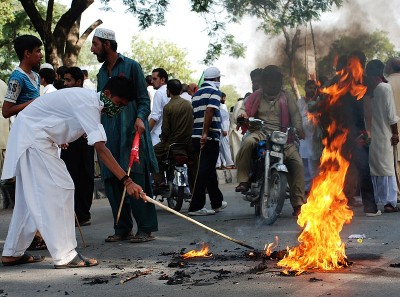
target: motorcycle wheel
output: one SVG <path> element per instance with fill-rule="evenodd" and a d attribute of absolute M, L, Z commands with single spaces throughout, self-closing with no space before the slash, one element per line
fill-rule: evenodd
<path fill-rule="evenodd" d="M 181 210 L 184 198 L 185 195 L 184 190 L 185 187 L 181 186 L 179 187 L 177 187 L 177 191 L 176 196 L 174 192 L 175 191 L 171 191 L 171 194 L 169 198 L 167 198 L 168 206 L 176 211 L 180 211 Z"/>
<path fill-rule="evenodd" d="M 259 201 L 255 207 L 255 211 L 258 216 L 262 219 L 264 224 L 268 225 L 272 225 L 276 221 L 282 210 L 285 201 L 286 193 L 287 177 L 285 172 L 272 171 L 270 181 L 270 194 L 268 197 L 263 195 L 264 189 L 264 184 L 262 185 L 260 193 L 260 197 Z"/>

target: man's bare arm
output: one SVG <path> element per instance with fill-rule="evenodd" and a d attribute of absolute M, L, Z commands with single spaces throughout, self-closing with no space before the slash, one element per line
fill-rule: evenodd
<path fill-rule="evenodd" d="M 19 113 L 21 111 L 32 102 L 34 101 L 32 100 L 29 101 L 22 104 L 16 104 L 11 102 L 5 101 L 4 101 L 2 109 L 2 114 L 4 118 L 8 118 Z"/>

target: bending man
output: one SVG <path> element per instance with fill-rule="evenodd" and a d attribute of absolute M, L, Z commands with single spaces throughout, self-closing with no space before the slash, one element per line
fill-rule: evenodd
<path fill-rule="evenodd" d="M 47 94 L 37 99 L 20 112 L 11 129 L 7 146 L 8 153 L 3 168 L 2 179 L 16 177 L 16 202 L 3 251 L 2 262 L 4 266 L 30 263 L 43 261 L 44 257 L 34 257 L 25 252 L 38 229 L 46 242 L 56 268 L 70 268 L 85 267 L 97 265 L 97 261 L 83 256 L 75 251 L 77 244 L 75 236 L 74 215 L 74 185 L 65 165 L 58 155 L 58 150 L 54 143 L 60 145 L 74 141 L 86 133 L 88 144 L 93 145 L 102 161 L 122 184 L 127 187 L 127 193 L 137 198 L 144 197 L 141 187 L 134 183 L 116 161 L 105 145 L 107 139 L 103 127 L 100 122 L 100 115 L 102 111 L 109 116 L 117 115 L 133 98 L 132 84 L 127 78 L 119 77 L 112 77 L 106 85 L 103 92 L 97 93 L 91 90 L 80 88 L 70 88 Z"/>

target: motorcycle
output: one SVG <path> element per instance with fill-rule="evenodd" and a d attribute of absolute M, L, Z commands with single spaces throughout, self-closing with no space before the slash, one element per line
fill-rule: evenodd
<path fill-rule="evenodd" d="M 292 128 L 288 128 L 285 132 L 278 131 L 268 132 L 266 128 L 266 123 L 262 120 L 249 117 L 248 121 L 252 129 L 260 129 L 266 135 L 266 139 L 260 140 L 257 145 L 256 149 L 254 153 L 252 168 L 252 172 L 250 180 L 251 186 L 247 192 L 242 192 L 244 200 L 251 202 L 251 206 L 255 208 L 255 215 L 260 217 L 266 225 L 272 225 L 278 218 L 282 210 L 286 198 L 287 182 L 287 175 L 288 171 L 286 165 L 283 164 L 284 158 L 284 146 L 288 139 L 288 135 Z M 244 122 L 244 118 L 239 118 L 238 121 L 239 124 Z"/>
<path fill-rule="evenodd" d="M 164 182 L 157 184 L 153 181 L 153 200 L 160 196 L 159 201 L 163 203 L 166 198 L 169 207 L 177 211 L 181 210 L 184 201 L 189 202 L 191 201 L 191 192 L 189 187 L 188 170 L 188 165 L 187 144 L 185 143 L 172 143 L 169 148 L 166 158 L 162 161 L 162 165 L 160 169 L 163 173 L 164 177 Z"/>

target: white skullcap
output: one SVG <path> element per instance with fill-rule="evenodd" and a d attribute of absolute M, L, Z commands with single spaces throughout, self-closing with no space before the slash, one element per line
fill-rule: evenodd
<path fill-rule="evenodd" d="M 49 63 L 44 63 L 40 65 L 40 70 L 43 69 L 50 69 L 54 70 L 54 67 Z"/>
<path fill-rule="evenodd" d="M 208 67 L 204 72 L 204 79 L 211 79 L 216 78 L 221 76 L 220 70 L 216 67 Z"/>
<path fill-rule="evenodd" d="M 98 37 L 103 39 L 116 41 L 115 32 L 111 30 L 102 28 L 97 28 L 95 31 L 94 36 Z"/>

